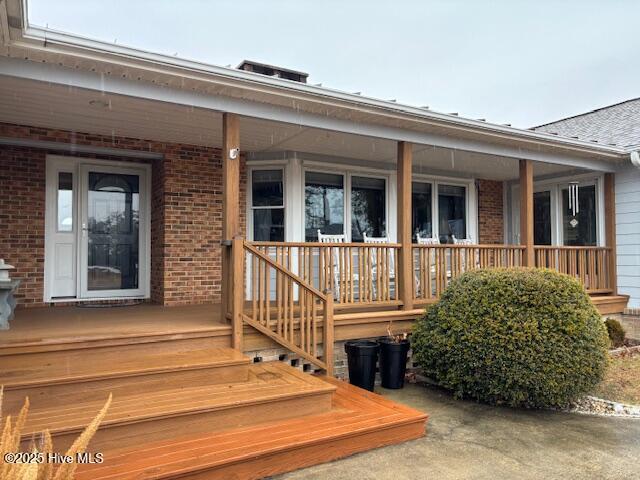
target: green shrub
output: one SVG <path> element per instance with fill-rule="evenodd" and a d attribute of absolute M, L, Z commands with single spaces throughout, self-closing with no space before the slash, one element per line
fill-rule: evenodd
<path fill-rule="evenodd" d="M 581 285 L 574 279 L 551 270 L 515 268 L 471 271 L 451 282 L 438 303 L 432 306 L 415 325 L 412 340 L 414 356 L 426 375 L 453 392 L 458 397 L 467 397 L 494 404 L 531 407 L 562 406 L 586 393 L 602 379 L 608 360 L 608 342 L 606 330 L 599 314 Z"/>
<path fill-rule="evenodd" d="M 619 321 L 613 318 L 608 318 L 604 321 L 607 330 L 610 341 L 612 346 L 616 348 L 620 347 L 624 345 L 624 341 L 626 337 L 626 333 Z"/>

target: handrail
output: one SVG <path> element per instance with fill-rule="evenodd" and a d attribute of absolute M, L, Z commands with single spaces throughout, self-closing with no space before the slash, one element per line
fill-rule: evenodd
<path fill-rule="evenodd" d="M 291 351 L 322 369 L 329 375 L 333 375 L 333 340 L 334 336 L 333 311 L 333 295 L 324 294 L 290 270 L 247 242 L 242 242 L 242 256 L 251 255 L 251 261 L 247 264 L 251 269 L 246 287 L 243 291 L 243 306 L 240 321 L 249 325 Z M 322 327 L 322 336 L 318 333 Z M 322 353 L 318 346 L 322 345 Z"/>
<path fill-rule="evenodd" d="M 307 290 L 317 296 L 326 301 L 326 296 L 314 287 L 308 284 L 300 277 L 272 259 L 245 241 L 244 245 L 245 249 L 260 258 L 281 273 L 289 277 L 297 283 L 301 287 Z"/>
<path fill-rule="evenodd" d="M 259 241 L 251 241 L 250 244 L 254 246 L 271 247 L 285 246 L 290 247 L 344 247 L 383 246 L 397 249 L 402 247 L 402 245 L 398 243 L 375 243 L 353 242 L 342 242 L 344 243 L 336 242 L 281 242 Z"/>
<path fill-rule="evenodd" d="M 516 244 L 412 244 L 412 248 L 425 249 L 494 249 L 506 249 L 525 250 L 527 246 Z"/>

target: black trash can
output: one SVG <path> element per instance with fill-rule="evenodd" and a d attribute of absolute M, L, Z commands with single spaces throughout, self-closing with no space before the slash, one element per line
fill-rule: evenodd
<path fill-rule="evenodd" d="M 374 391 L 374 386 L 378 353 L 379 347 L 378 343 L 372 341 L 360 340 L 358 341 L 349 341 L 345 343 L 345 350 L 347 354 L 348 360 L 349 380 L 351 384 L 370 391 Z"/>
<path fill-rule="evenodd" d="M 407 356 L 410 344 L 408 339 L 404 339 L 398 342 L 396 342 L 386 336 L 378 340 L 380 347 L 380 367 L 381 383 L 383 388 L 392 389 L 398 389 L 403 388 L 406 370 Z"/>

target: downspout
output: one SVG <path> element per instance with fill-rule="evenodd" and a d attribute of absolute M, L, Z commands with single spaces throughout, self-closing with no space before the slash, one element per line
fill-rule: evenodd
<path fill-rule="evenodd" d="M 635 167 L 640 168 L 640 151 L 636 150 L 637 151 L 631 151 L 630 154 L 630 158 L 631 162 Z"/>

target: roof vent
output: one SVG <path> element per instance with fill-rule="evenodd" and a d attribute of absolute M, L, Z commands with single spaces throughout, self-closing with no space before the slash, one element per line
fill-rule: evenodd
<path fill-rule="evenodd" d="M 238 65 L 237 69 L 257 73 L 268 76 L 285 79 L 302 83 L 307 83 L 308 74 L 303 72 L 256 62 L 245 60 Z"/>

